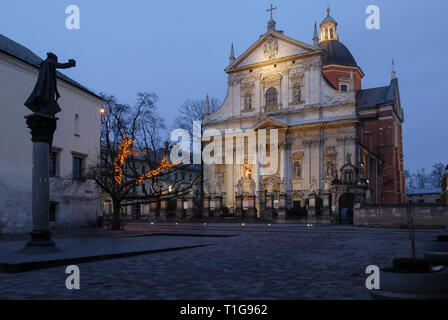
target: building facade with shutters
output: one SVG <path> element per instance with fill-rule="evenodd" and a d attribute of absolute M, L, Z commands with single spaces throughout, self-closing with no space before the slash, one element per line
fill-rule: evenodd
<path fill-rule="evenodd" d="M 100 146 L 101 115 L 99 110 L 103 102 L 101 98 L 75 81 L 58 72 L 57 86 L 61 96 L 59 100 L 62 111 L 55 116 L 59 117 L 50 155 L 50 227 L 55 228 L 72 228 L 96 225 L 97 216 L 101 214 L 101 191 L 91 182 L 83 179 L 88 167 L 96 164 L 99 158 Z M 36 82 L 40 64 L 42 59 L 28 49 L 7 37 L 0 35 L 0 108 L 1 112 L 0 125 L 0 232 L 26 232 L 32 229 L 32 148 L 31 135 L 23 117 L 31 113 L 24 105 Z"/>

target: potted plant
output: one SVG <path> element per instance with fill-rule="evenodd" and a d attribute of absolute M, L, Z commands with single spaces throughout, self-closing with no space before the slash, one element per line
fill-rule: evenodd
<path fill-rule="evenodd" d="M 424 250 L 424 254 L 426 258 L 430 260 L 433 264 L 437 265 L 441 265 L 448 266 L 448 226 L 442 233 L 438 235 L 436 240 L 429 243 L 425 246 Z"/>
<path fill-rule="evenodd" d="M 441 266 L 433 266 L 428 259 L 417 258 L 415 245 L 414 216 L 410 203 L 407 207 L 408 215 L 408 223 L 412 254 L 411 258 L 395 258 L 393 261 L 393 266 L 380 269 L 380 289 L 369 291 L 374 299 L 396 299 L 405 300 L 414 299 L 418 300 L 425 299 L 448 299 L 448 269 Z"/>

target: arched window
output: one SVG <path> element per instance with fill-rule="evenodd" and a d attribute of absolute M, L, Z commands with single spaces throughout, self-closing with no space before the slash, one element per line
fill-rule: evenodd
<path fill-rule="evenodd" d="M 250 93 L 247 93 L 244 98 L 244 109 L 247 110 L 251 109 L 252 107 L 252 98 Z"/>
<path fill-rule="evenodd" d="M 273 106 L 277 105 L 277 90 L 274 88 L 269 88 L 266 93 L 266 107 Z"/>
<path fill-rule="evenodd" d="M 300 84 L 295 84 L 293 88 L 293 102 L 297 103 L 301 101 L 301 88 Z"/>
<path fill-rule="evenodd" d="M 340 90 L 342 92 L 347 92 L 348 88 L 347 85 L 341 85 Z"/>
<path fill-rule="evenodd" d="M 74 135 L 78 136 L 80 135 L 79 126 L 79 115 L 77 114 L 75 114 L 74 119 Z"/>
<path fill-rule="evenodd" d="M 333 40 L 334 36 L 334 32 L 332 27 L 330 30 L 330 39 Z"/>
<path fill-rule="evenodd" d="M 325 31 L 325 40 L 328 40 L 328 28 L 326 28 Z"/>
<path fill-rule="evenodd" d="M 301 176 L 301 166 L 299 161 L 294 161 L 293 166 L 293 174 L 295 178 L 300 178 Z"/>

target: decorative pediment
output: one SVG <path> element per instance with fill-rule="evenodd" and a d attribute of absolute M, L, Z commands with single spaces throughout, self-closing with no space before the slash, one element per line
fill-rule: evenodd
<path fill-rule="evenodd" d="M 304 43 L 300 41 L 295 40 L 277 32 L 270 31 L 266 33 L 230 65 L 226 68 L 226 72 L 234 71 L 240 68 L 267 62 L 275 62 L 276 60 L 288 57 L 295 57 L 299 58 L 301 55 L 305 56 L 314 53 L 322 52 L 322 50 L 313 46 Z"/>
<path fill-rule="evenodd" d="M 251 129 L 255 130 L 260 129 L 265 129 L 284 128 L 288 128 L 288 125 L 279 121 L 273 119 L 267 118 L 262 120 L 253 126 Z"/>

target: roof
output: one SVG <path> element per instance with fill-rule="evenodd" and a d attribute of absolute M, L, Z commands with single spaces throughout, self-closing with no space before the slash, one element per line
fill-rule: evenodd
<path fill-rule="evenodd" d="M 409 189 L 409 192 L 408 190 L 407 195 L 416 195 L 433 194 L 440 194 L 441 192 L 441 188 L 427 188 L 423 189 L 418 188 L 414 189 Z"/>
<path fill-rule="evenodd" d="M 236 59 L 224 70 L 227 72 L 229 72 L 235 69 L 238 69 L 239 64 L 240 64 L 252 53 L 259 47 L 260 47 L 269 36 L 271 36 L 277 39 L 282 40 L 289 43 L 298 46 L 310 52 L 307 53 L 320 53 L 321 51 L 320 49 L 289 37 L 278 31 L 269 31 L 264 34 L 260 36 L 258 40 L 253 44 Z"/>
<path fill-rule="evenodd" d="M 14 41 L 1 34 L 0 35 L 0 51 L 12 56 L 16 58 L 37 68 L 38 68 L 43 60 L 29 49 Z M 57 77 L 62 80 L 98 98 L 103 99 L 100 97 L 92 91 L 88 89 L 69 77 L 58 71 L 57 72 Z"/>
<path fill-rule="evenodd" d="M 320 25 L 323 26 L 321 25 L 327 22 L 332 22 L 337 24 L 337 23 L 334 18 L 329 15 L 327 15 L 323 20 Z"/>
<path fill-rule="evenodd" d="M 340 65 L 357 67 L 357 63 L 348 48 L 343 44 L 337 40 L 326 40 L 328 41 L 323 41 L 319 43 L 319 47 L 324 50 L 324 54 L 322 58 L 323 66 L 333 64 Z"/>
<path fill-rule="evenodd" d="M 359 109 L 372 107 L 377 106 L 383 104 L 390 103 L 394 102 L 395 98 L 395 89 L 398 83 L 398 79 L 396 78 L 391 81 L 389 86 L 380 87 L 361 90 L 358 91 L 356 99 L 357 101 L 357 106 Z"/>

